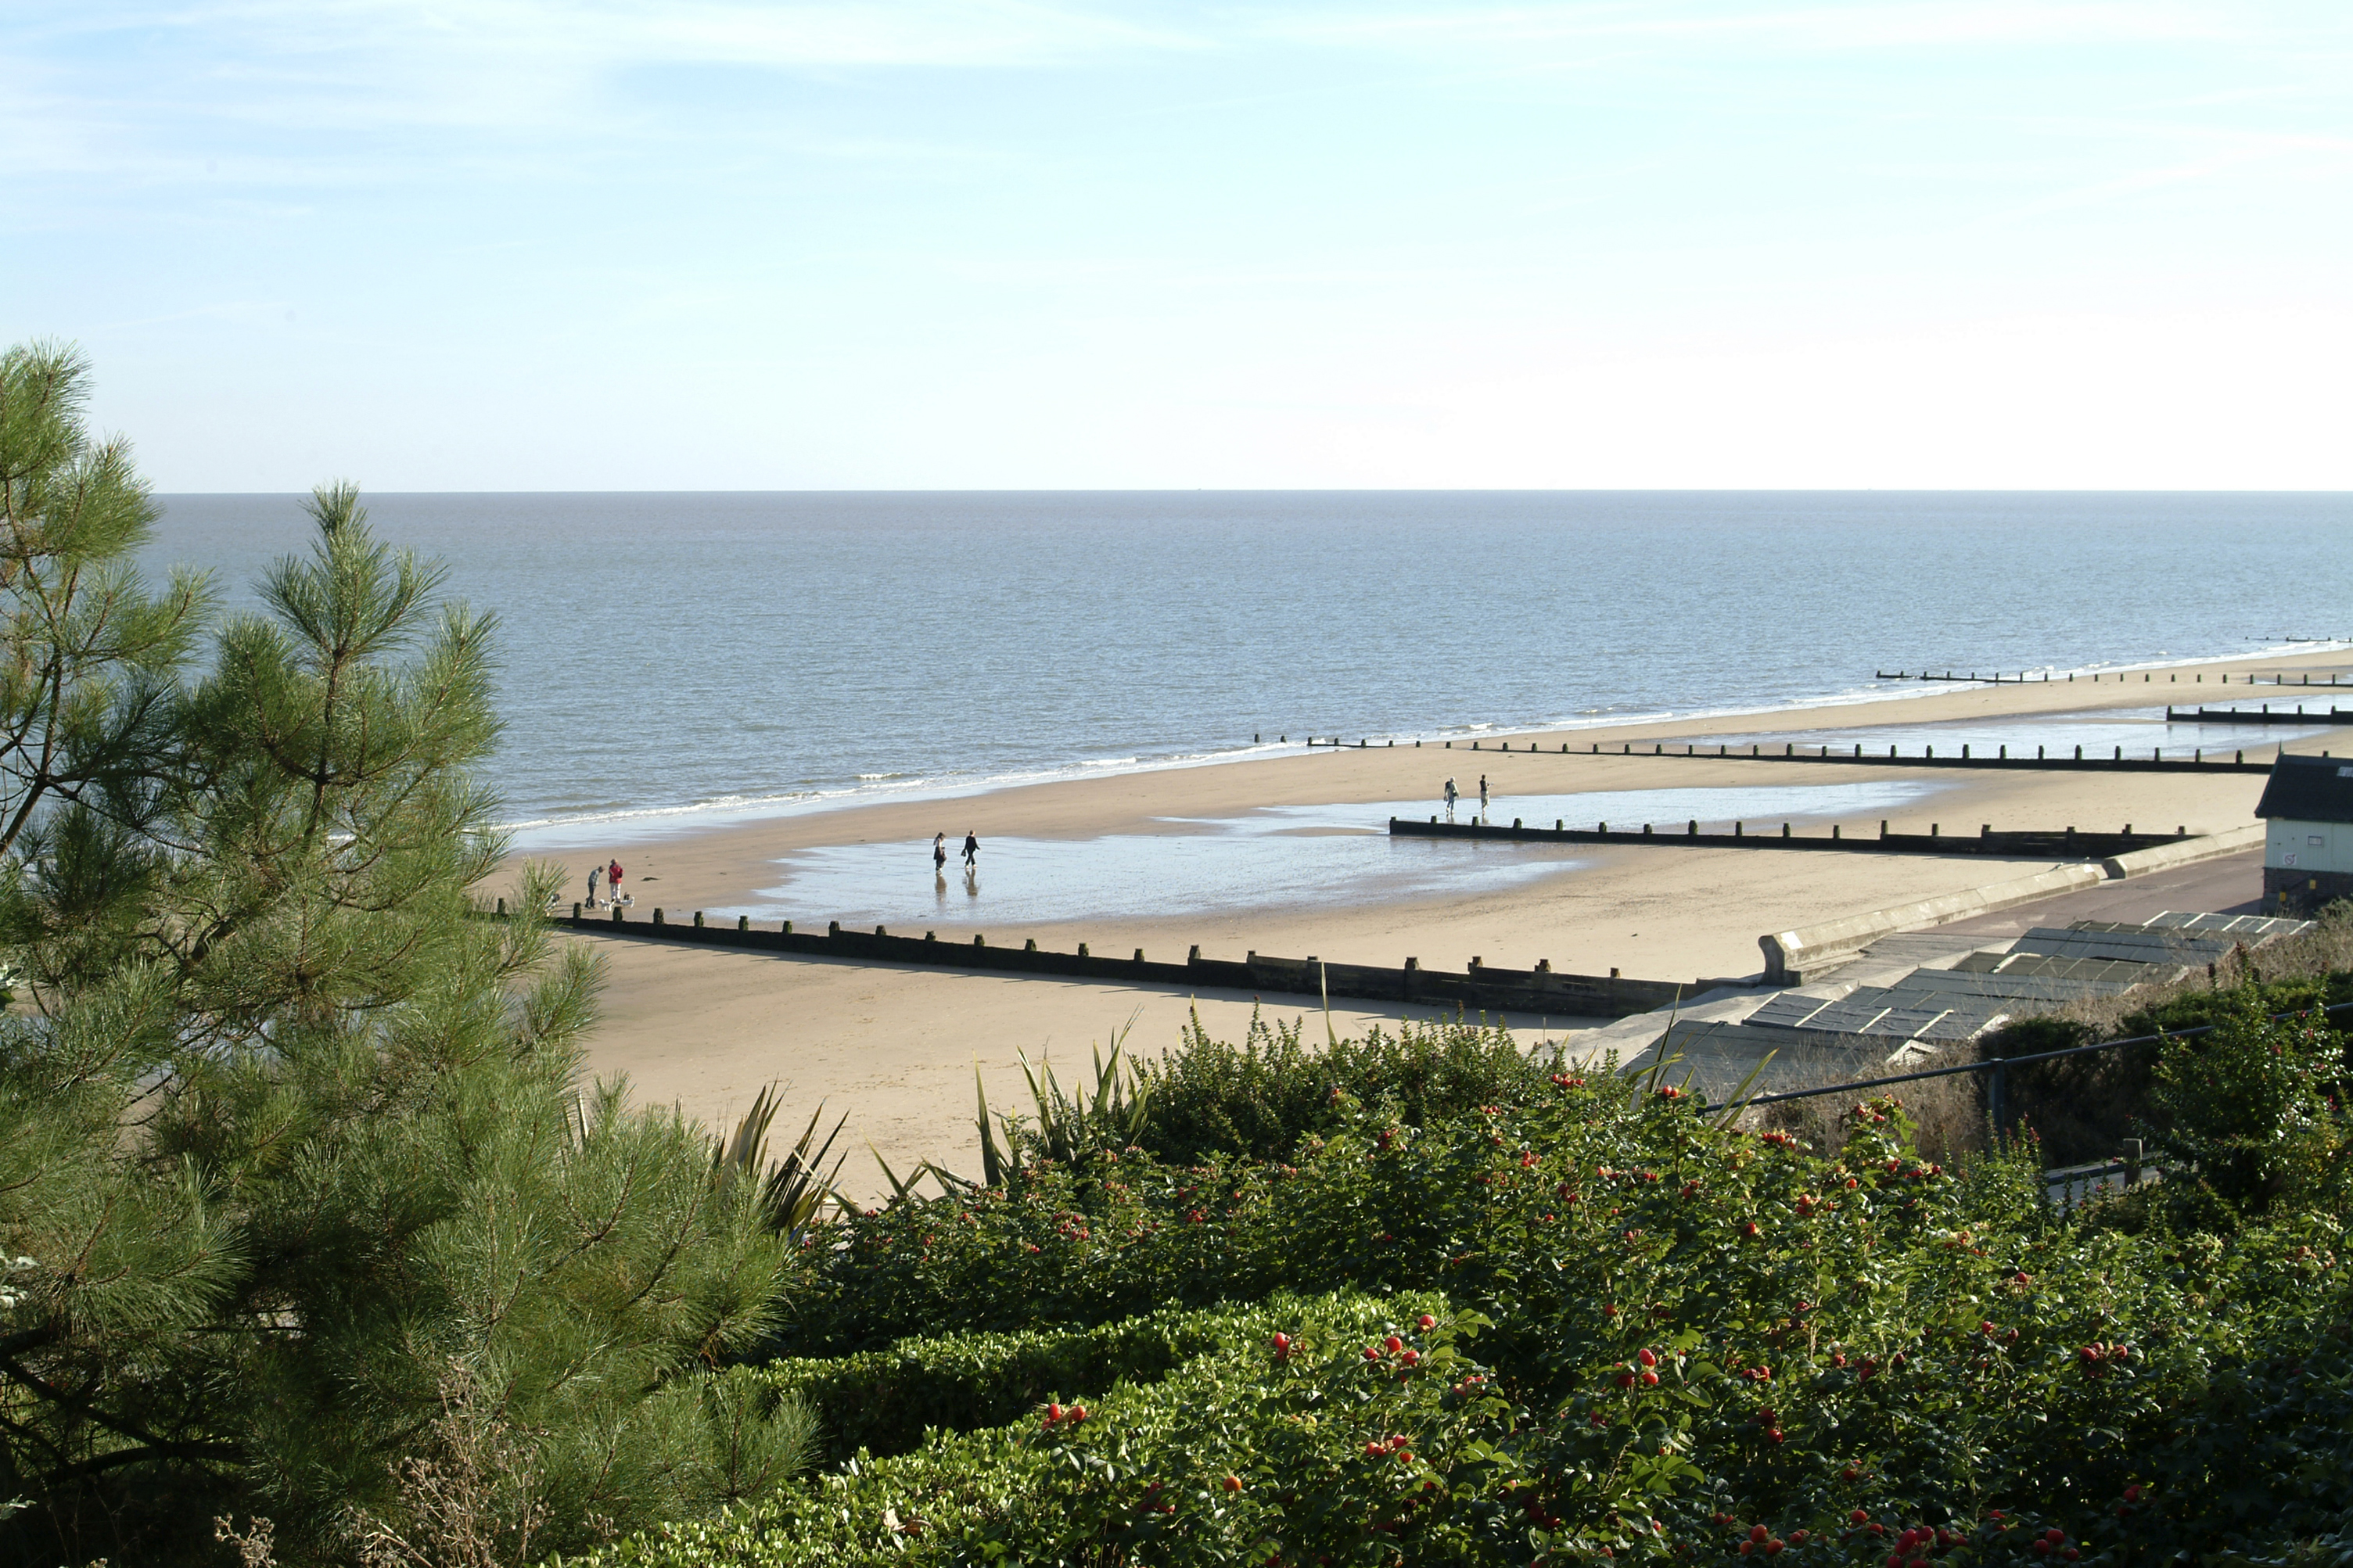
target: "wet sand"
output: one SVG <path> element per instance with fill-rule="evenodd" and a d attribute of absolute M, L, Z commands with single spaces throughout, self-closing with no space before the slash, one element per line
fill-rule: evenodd
<path fill-rule="evenodd" d="M 1591 744 L 1845 730 L 1857 738 L 1928 724 L 2010 725 L 2031 746 L 2057 716 L 2192 704 L 2328 703 L 2326 691 L 2240 686 L 2244 670 L 2344 670 L 2343 652 L 2157 671 L 2154 678 L 1953 689 L 1903 700 L 1562 732 L 1571 755 L 1468 746 L 1328 750 L 1219 765 L 1060 782 L 947 801 L 904 800 L 686 831 L 631 825 L 596 829 L 593 846 L 536 852 L 580 871 L 611 855 L 625 863 L 638 912 L 749 910 L 809 925 L 888 909 L 892 930 L 1092 950 L 1180 960 L 1194 943 L 1208 956 L 1276 955 L 1460 969 L 1468 960 L 1687 982 L 1756 973 L 1757 934 L 2027 874 L 2049 862 L 1680 848 L 1416 845 L 1484 860 L 1448 867 L 1389 857 L 1388 838 L 1362 831 L 1387 816 L 1439 812 L 1435 787 L 1450 772 L 1472 797 L 1482 771 L 1497 791 L 1491 817 L 1506 822 L 1541 797 L 1553 816 L 1585 818 L 1558 798 L 1594 793 L 1899 785 L 1920 794 L 1861 814 L 1799 814 L 1814 832 L 1837 820 L 1849 834 L 1994 827 L 2216 831 L 2251 822 L 2262 775 L 1970 772 L 1589 754 Z M 792 1085 L 786 1116 L 824 1098 L 899 1168 L 931 1156 L 958 1170 L 973 1164 L 973 1068 L 1002 1106 L 1022 1089 L 1017 1049 L 1071 1070 L 1133 1017 L 1130 1048 L 1155 1052 L 1174 1043 L 1192 1000 L 1171 990 L 661 948 L 587 937 L 610 965 L 604 1018 L 591 1047 L 595 1072 L 628 1074 L 639 1096 L 715 1121 L 741 1110 L 770 1080 Z M 1300 883 L 1274 904 L 1208 874 L 1169 879 L 1178 908 L 1155 896 L 1152 867 L 1217 849 L 1201 823 L 1228 837 L 1282 812 L 1270 844 L 1277 858 L 1314 864 L 1321 845 L 1346 838 L 1340 880 Z M 976 894 L 967 894 L 953 857 L 944 887 L 932 877 L 931 834 L 971 828 L 983 842 Z M 1238 1038 L 1254 999 L 1227 994 L 1197 999 L 1211 1034 Z M 1267 997 L 1268 1016 L 1300 1017 L 1321 1037 L 1323 1017 L 1300 997 Z M 1345 1034 L 1399 1011 L 1351 1004 L 1332 1010 Z M 1245 883 L 1270 863 L 1262 831 L 1230 865 Z M 1134 863 L 1093 882 L 1088 854 L 1109 844 Z M 1596 1020 L 1511 1018 L 1514 1027 L 1573 1031 Z M 1082 919 L 1044 918 L 1064 894 L 1094 909 Z M 856 885 L 868 868 L 905 880 L 875 892 Z M 807 888 L 828 889 L 838 908 L 799 901 Z M 878 1182 L 862 1147 L 849 1174 Z M 2179 742 L 2152 724 L 2150 744 Z M 2327 750 L 2325 735 L 2290 749 Z"/>

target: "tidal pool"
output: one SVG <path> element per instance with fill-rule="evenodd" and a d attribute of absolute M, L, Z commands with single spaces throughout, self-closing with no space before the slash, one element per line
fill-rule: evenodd
<path fill-rule="evenodd" d="M 1438 802 L 1271 807 L 1228 818 L 1161 818 L 1169 830 L 1073 840 L 984 837 L 976 872 L 966 877 L 953 855 L 946 875 L 934 875 L 930 841 L 831 846 L 795 851 L 777 861 L 783 879 L 759 901 L 712 913 L 847 924 L 905 924 L 933 920 L 1012 925 L 1406 900 L 1508 889 L 1575 870 L 1592 851 L 1577 847 L 1389 837 L 1388 816 L 1446 816 Z M 1856 784 L 1592 792 L 1496 797 L 1487 816 L 1491 821 L 1639 830 L 1645 822 L 1675 828 L 1695 818 L 1704 828 L 1742 820 L 1761 832 L 1789 823 L 1874 817 L 1915 805 L 1948 786 L 1939 781 L 1905 778 Z M 1472 793 L 1456 809 L 1456 821 L 1476 817 L 1476 771 L 1466 773 Z"/>

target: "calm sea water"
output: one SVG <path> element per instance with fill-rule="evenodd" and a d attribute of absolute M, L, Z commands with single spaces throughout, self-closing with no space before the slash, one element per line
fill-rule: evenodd
<path fill-rule="evenodd" d="M 1240 755 L 1285 736 L 1441 737 L 1654 715 L 1743 711 L 1868 695 L 1877 668 L 2073 668 L 2248 652 L 2284 639 L 2353 634 L 2353 497 L 2250 495 L 1479 493 L 382 495 L 367 503 L 381 535 L 448 560 L 451 592 L 501 616 L 503 739 L 493 778 L 519 823 L 740 812 Z M 214 566 L 238 597 L 268 560 L 308 543 L 297 497 L 169 496 L 150 561 Z"/>

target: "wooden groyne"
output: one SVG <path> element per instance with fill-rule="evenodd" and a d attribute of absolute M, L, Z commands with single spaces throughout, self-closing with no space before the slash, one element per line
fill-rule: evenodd
<path fill-rule="evenodd" d="M 1204 959 L 1195 945 L 1183 963 L 1147 960 L 1142 948 L 1127 958 L 1092 954 L 1084 942 L 1074 953 L 1041 949 L 1031 940 L 1019 946 L 992 945 L 977 935 L 969 943 L 891 934 L 880 925 L 869 933 L 830 922 L 824 931 L 796 931 L 789 920 L 776 927 L 754 927 L 746 916 L 726 923 L 707 923 L 699 910 L 689 922 L 669 922 L 658 909 L 649 920 L 628 920 L 620 910 L 607 917 L 582 914 L 578 908 L 559 928 L 605 937 L 861 962 L 1315 997 L 1319 996 L 1560 1017 L 1620 1017 L 1664 1006 L 1700 985 L 1554 972 L 1547 962 L 1527 972 L 1485 966 L 1475 957 L 1466 973 L 1428 970 L 1412 958 L 1393 968 L 1250 953 L 1244 961 Z"/>
<path fill-rule="evenodd" d="M 1836 824 L 1824 835 L 1798 835 L 1787 821 L 1760 833 L 1746 833 L 1745 823 L 1736 823 L 1733 833 L 1702 832 L 1695 819 L 1656 831 L 1647 823 L 1639 831 L 1611 830 L 1605 822 L 1593 829 L 1571 828 L 1558 819 L 1551 829 L 1526 826 L 1516 817 L 1510 826 L 1391 817 L 1391 836 L 1533 843 L 1649 846 L 1905 855 L 1976 856 L 2050 860 L 2096 860 L 2185 841 L 2194 837 L 2184 831 L 2167 834 L 2136 833 L 2128 826 L 2121 833 L 2079 832 L 2075 829 L 1995 832 L 1989 824 L 1977 835 L 1945 836 L 1935 826 L 1929 834 L 1890 833 L 1883 820 L 1876 836 L 1846 836 Z"/>
<path fill-rule="evenodd" d="M 1876 671 L 1874 679 L 1968 682 L 1986 684 L 2072 683 L 2079 678 L 2075 674 L 2022 673 L 2015 675 L 1945 672 L 1941 674 Z M 1303 742 L 1309 749 L 1395 749 L 1398 742 L 1394 739 L 1384 740 L 1377 748 L 1369 737 L 1348 742 L 1341 735 L 1308 735 Z M 2288 681 L 2284 674 L 2270 674 L 2267 683 L 2280 688 L 2353 689 L 2353 682 L 2334 672 L 2316 683 L 2307 673 L 2295 682 Z M 1406 742 L 1413 750 L 1428 744 L 1452 750 L 1459 742 L 1476 752 L 1482 749 L 1481 739 L 1464 742 L 1450 739 L 1428 742 L 1412 738 Z M 2128 684 L 2130 673 L 2141 673 L 2143 684 L 2152 683 L 2155 671 L 2109 671 L 2105 678 L 2116 684 Z M 2261 673 L 2246 673 L 2240 678 L 2242 684 L 2253 686 L 2265 683 Z M 1494 749 L 1508 752 L 1513 749 L 1508 738 L 1493 742 Z M 1534 752 L 1548 749 L 1531 741 L 1522 749 Z M 2218 710 L 2205 715 L 2211 719 L 2221 719 L 2232 710 Z M 2099 684 L 2104 677 L 2096 672 L 2085 678 L 2090 684 Z M 1562 742 L 1556 749 L 1562 753 L 1571 753 L 1571 744 Z M 2168 671 L 2168 684 L 2179 683 L 2179 672 Z M 2231 676 L 2225 673 L 2217 677 L 2218 684 L 2230 685 Z M 2193 671 L 2193 683 L 2203 683 L 2203 673 Z M 2294 721 L 2249 718 L 2251 722 Z M 2353 717 L 2336 721 L 2353 722 Z M 2307 716 L 2315 721 L 2323 721 L 2316 716 Z M 2175 713 L 2168 704 L 2168 718 Z M 1254 734 L 1254 743 L 1262 738 Z M 1591 750 L 1601 751 L 1597 743 Z"/>
<path fill-rule="evenodd" d="M 1998 684 L 2049 683 L 2052 679 L 2051 672 L 2023 672 L 2014 675 L 1991 674 L 1984 676 L 1973 671 L 1964 675 L 1948 670 L 1941 674 L 1925 672 L 1890 672 L 1874 670 L 1874 679 L 1882 680 L 1911 680 Z M 2064 679 L 2072 680 L 2073 676 L 2070 675 Z"/>
<path fill-rule="evenodd" d="M 1664 742 L 1654 742 L 1647 752 L 1627 742 L 1619 753 L 1607 753 L 1596 743 L 1590 753 L 1715 760 L 1753 760 L 1852 766 L 2122 772 L 2178 772 L 2270 773 L 2270 762 L 2248 762 L 2240 749 L 2226 758 L 2205 759 L 2201 750 L 2193 750 L 2189 757 L 2165 758 L 2162 748 L 2153 748 L 2149 757 L 2126 756 L 2119 745 L 2109 757 L 2085 756 L 2084 746 L 2074 746 L 2070 755 L 2047 756 L 2045 746 L 2037 745 L 2035 756 L 2011 756 L 2005 743 L 1990 757 L 1967 744 L 1940 756 L 1934 746 L 1926 746 L 1919 755 L 1904 754 L 1892 743 L 1884 755 L 1858 743 L 1852 752 L 1823 746 L 1802 751 L 1792 742 L 1775 748 L 1755 743 L 1744 751 L 1721 743 L 1709 750 L 1694 742 L 1680 751 L 1669 751 Z"/>
<path fill-rule="evenodd" d="M 2231 709 L 2177 709 L 2168 704 L 2167 710 L 2167 722 L 2222 722 L 2254 725 L 2311 723 L 2353 724 L 2353 712 L 2330 707 L 2326 712 L 2306 713 L 2300 704 L 2292 711 L 2274 711 L 2267 704 L 2255 710 Z"/>
<path fill-rule="evenodd" d="M 2073 683 L 2079 678 L 2072 671 L 2057 677 L 2051 672 L 2021 672 L 2014 675 L 1969 673 L 1960 674 L 1949 669 L 1942 673 L 1874 670 L 1875 680 L 1911 680 L 1990 684 L 2039 684 L 2053 682 Z M 2299 682 L 2287 682 L 2284 674 L 2274 672 L 2269 682 L 2275 686 L 2335 687 L 2343 684 L 2339 673 L 2332 673 L 2316 684 L 2308 673 L 2301 673 Z M 2131 673 L 2141 673 L 2144 684 L 2153 683 L 2154 671 L 2105 671 L 2105 679 L 2119 684 L 2127 683 Z M 2241 675 L 2242 684 L 2253 685 L 2262 683 L 2263 672 L 2250 672 Z M 2097 684 L 2103 679 L 2103 672 L 2087 676 L 2088 683 Z M 2179 671 L 2168 671 L 2169 683 L 2179 683 Z M 2229 673 L 2218 675 L 2218 683 L 2230 684 Z M 2195 683 L 2202 683 L 2203 672 L 2192 672 Z"/>

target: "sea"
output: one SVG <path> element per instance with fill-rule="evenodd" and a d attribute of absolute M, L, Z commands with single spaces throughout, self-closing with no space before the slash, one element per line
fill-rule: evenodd
<path fill-rule="evenodd" d="M 1944 689 L 1882 671 L 2087 672 L 2294 648 L 2353 634 L 2353 501 L 2348 494 L 1482 492 L 382 494 L 364 498 L 379 536 L 445 564 L 447 595 L 497 614 L 501 738 L 490 770 L 506 820 L 525 834 L 643 830 L 1122 771 L 1202 765 L 1296 749 L 1309 737 L 1434 742 L 1671 717 L 1748 715 Z M 144 563 L 206 568 L 237 607 L 272 559 L 309 549 L 311 528 L 295 495 L 168 495 Z"/>

